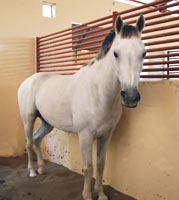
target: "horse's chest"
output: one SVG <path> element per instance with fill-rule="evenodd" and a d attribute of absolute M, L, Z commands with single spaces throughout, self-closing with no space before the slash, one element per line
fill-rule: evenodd
<path fill-rule="evenodd" d="M 101 118 L 99 121 L 98 125 L 97 123 L 96 131 L 97 137 L 104 135 L 108 133 L 109 133 L 114 130 L 116 126 L 120 119 L 122 112 L 121 108 L 116 110 L 111 110 L 110 112 L 106 112 L 106 115 L 102 117 Z"/>

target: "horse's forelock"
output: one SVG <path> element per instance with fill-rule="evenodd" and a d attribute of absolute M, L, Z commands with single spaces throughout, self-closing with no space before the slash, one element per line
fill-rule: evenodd
<path fill-rule="evenodd" d="M 120 34 L 121 38 L 128 38 L 135 37 L 139 37 L 140 33 L 139 35 L 139 32 L 135 26 L 129 25 L 124 25 L 121 30 L 119 34 Z"/>
<path fill-rule="evenodd" d="M 98 54 L 97 53 L 96 59 L 99 60 L 106 56 L 106 55 L 110 49 L 115 37 L 115 32 L 113 29 L 105 38 L 102 44 Z M 135 37 L 139 37 L 139 32 L 135 26 L 129 25 L 124 25 L 121 30 L 120 33 L 119 33 L 122 38 L 128 38 Z"/>

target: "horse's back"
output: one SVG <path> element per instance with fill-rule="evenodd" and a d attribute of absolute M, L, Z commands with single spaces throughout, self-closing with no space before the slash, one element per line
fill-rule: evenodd
<path fill-rule="evenodd" d="M 23 94 L 26 93 L 30 94 L 35 93 L 42 88 L 44 84 L 51 84 L 55 85 L 56 80 L 58 80 L 58 82 L 59 85 L 59 82 L 64 82 L 67 77 L 65 79 L 65 76 L 59 75 L 55 73 L 40 72 L 42 73 L 38 73 L 34 74 L 23 81 L 18 90 L 18 96 Z M 59 81 L 60 80 L 61 78 L 61 81 Z"/>

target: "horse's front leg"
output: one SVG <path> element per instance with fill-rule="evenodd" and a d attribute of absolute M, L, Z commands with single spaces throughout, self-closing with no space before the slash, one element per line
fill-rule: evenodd
<path fill-rule="evenodd" d="M 96 175 L 95 190 L 98 195 L 98 200 L 108 200 L 107 196 L 104 194 L 103 189 L 102 183 L 103 179 L 103 174 L 105 163 L 106 152 L 108 144 L 110 140 L 112 134 L 108 135 L 110 136 L 99 138 L 97 140 L 97 170 Z"/>
<path fill-rule="evenodd" d="M 84 200 L 92 200 L 91 185 L 93 171 L 92 158 L 92 150 L 93 136 L 88 132 L 84 131 L 79 134 L 79 138 L 81 151 L 83 163 L 84 181 L 84 186 L 82 195 Z"/>

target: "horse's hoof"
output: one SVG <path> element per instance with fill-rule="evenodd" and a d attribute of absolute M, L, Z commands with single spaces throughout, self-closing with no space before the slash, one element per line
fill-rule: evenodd
<path fill-rule="evenodd" d="M 83 195 L 83 200 L 93 200 L 92 197 L 84 197 Z"/>
<path fill-rule="evenodd" d="M 32 178 L 37 176 L 36 172 L 33 170 L 31 170 L 29 174 L 29 177 L 33 177 Z"/>
<path fill-rule="evenodd" d="M 39 172 L 37 173 L 41 175 L 45 174 L 45 168 L 43 167 L 39 167 L 37 171 Z"/>

